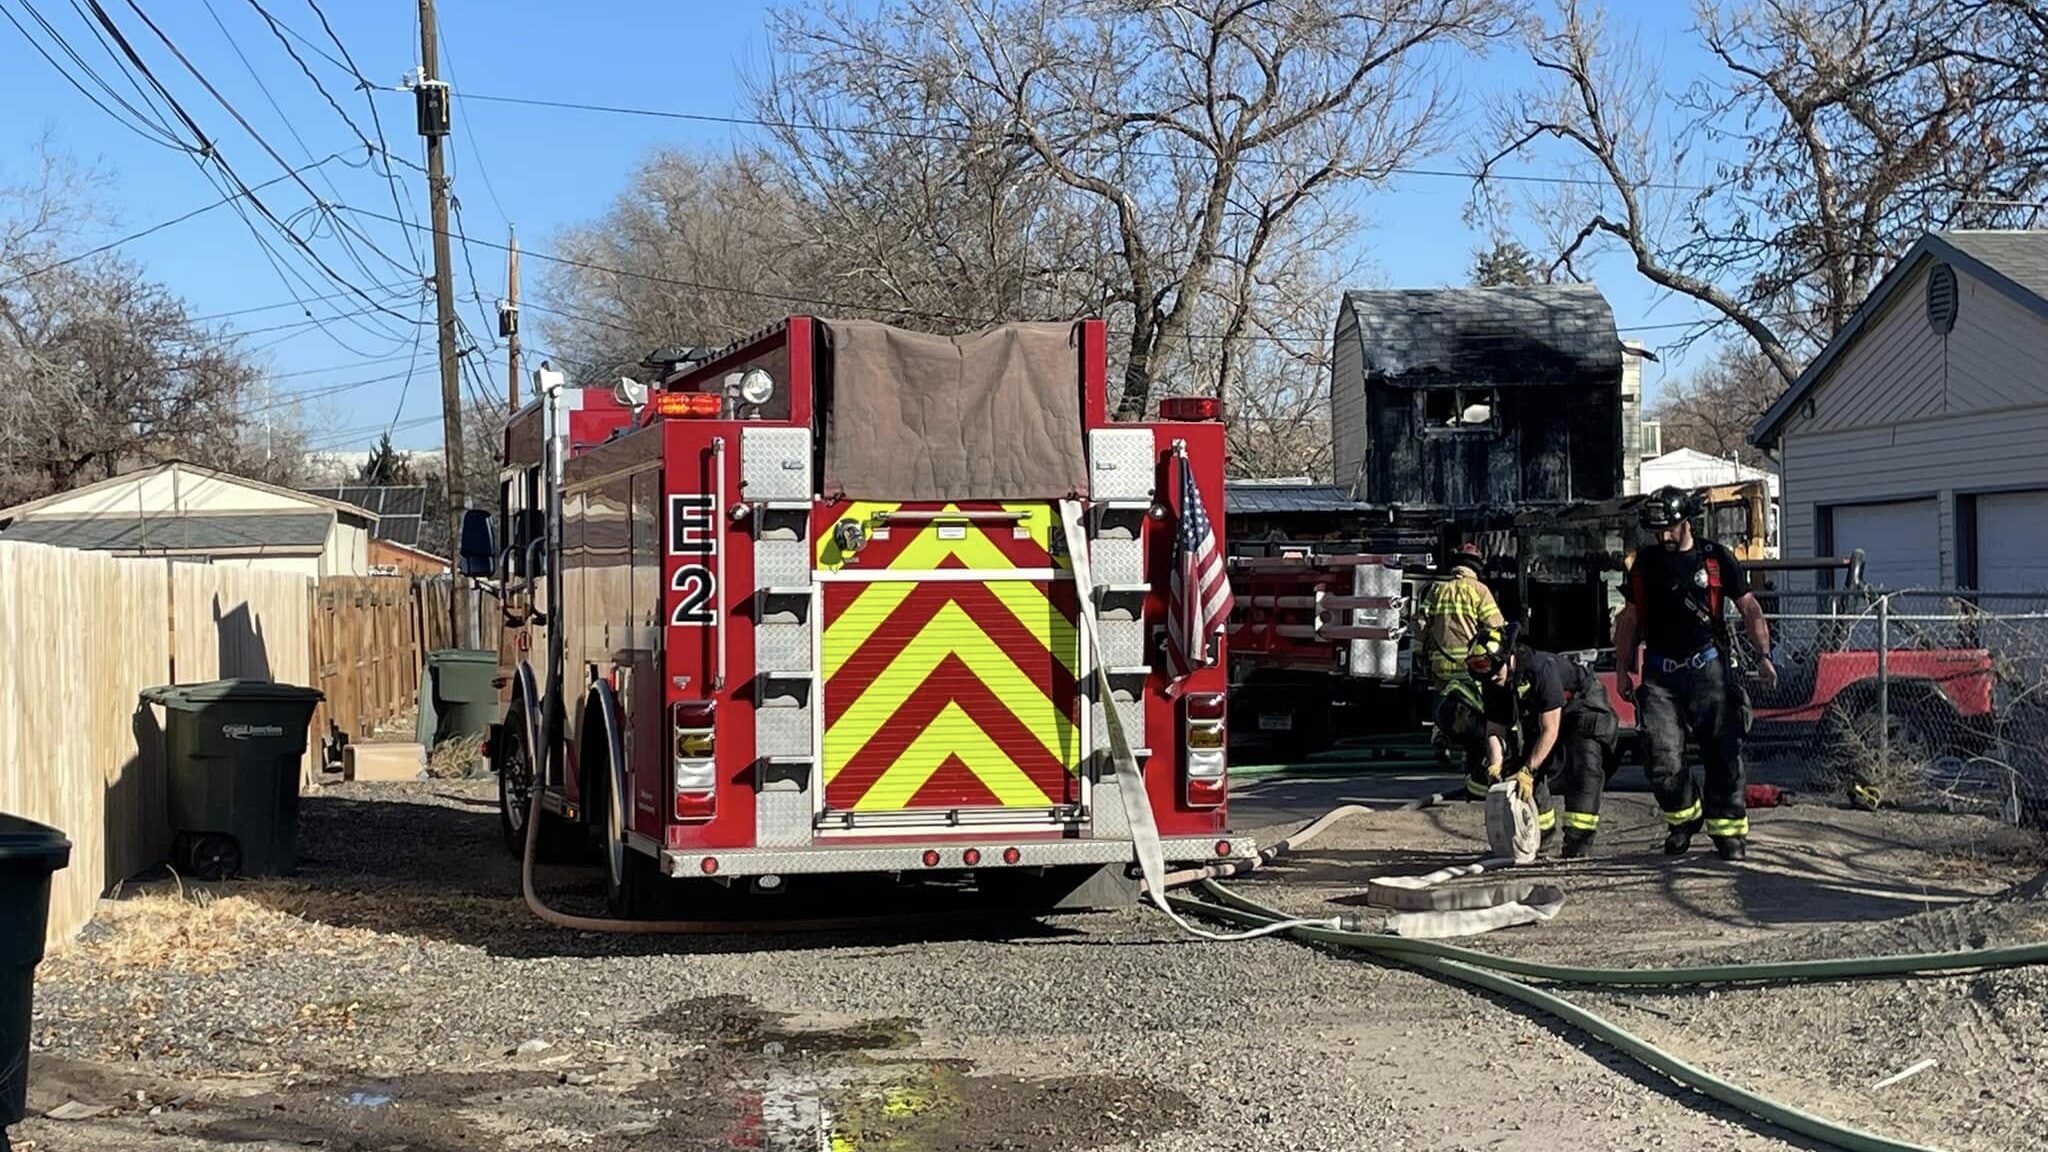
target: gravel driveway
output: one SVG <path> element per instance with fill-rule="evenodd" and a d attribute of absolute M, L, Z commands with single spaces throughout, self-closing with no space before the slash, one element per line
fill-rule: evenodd
<path fill-rule="evenodd" d="M 1137 910 L 1035 921 L 956 920 L 911 932 L 673 940 L 569 934 L 535 922 L 521 904 L 488 783 L 335 786 L 305 800 L 300 875 L 202 892 L 130 891 L 40 971 L 32 1064 L 37 1116 L 71 1099 L 99 1113 L 75 1120 L 33 1119 L 16 1128 L 17 1147 L 45 1152 L 304 1148 L 462 1152 L 548 1148 L 987 1149 L 1584 1149 L 1800 1147 L 1513 1007 L 1413 973 L 1275 940 L 1218 945 L 1184 938 L 1160 915 Z M 1604 859 L 1549 869 L 1573 895 L 1558 921 L 1482 941 L 1502 951 L 1629 963 L 1979 945 L 2048 934 L 2040 899 L 1985 899 L 2038 872 L 2037 844 L 1958 819 L 1792 808 L 1758 815 L 1757 858 L 1740 869 L 1654 857 L 1655 819 L 1638 796 L 1612 803 Z M 2015 1148 L 2048 1130 L 2040 1066 L 2048 989 L 2039 972 L 2000 972 L 1915 981 L 1676 994 L 1575 993 L 1601 1013 L 1728 1076 L 1874 1130 L 1959 1150 Z M 1246 891 L 1300 910 L 1345 908 L 1368 875 L 1470 858 L 1480 842 L 1478 812 L 1462 805 L 1353 821 Z M 1284 821 L 1342 799 L 1387 799 L 1441 782 L 1385 777 L 1259 784 L 1240 806 L 1240 825 Z M 602 884 L 592 868 L 545 867 L 539 883 L 565 909 L 595 910 Z M 1925 1056 L 1937 1067 L 1881 1092 L 1869 1084 Z"/>

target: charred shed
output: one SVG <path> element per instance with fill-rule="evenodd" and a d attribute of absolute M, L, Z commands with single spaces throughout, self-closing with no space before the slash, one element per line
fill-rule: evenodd
<path fill-rule="evenodd" d="M 1512 509 L 1614 498 L 1623 492 L 1623 352 L 1611 309 L 1596 288 L 1584 285 L 1355 291 L 1344 295 L 1333 347 L 1332 431 L 1336 479 L 1366 505 L 1435 513 L 1463 522 Z"/>

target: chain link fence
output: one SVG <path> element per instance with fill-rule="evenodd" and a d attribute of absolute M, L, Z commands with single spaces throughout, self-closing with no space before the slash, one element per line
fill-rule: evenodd
<path fill-rule="evenodd" d="M 1763 596 L 1780 683 L 1768 690 L 1750 673 L 1748 684 L 1754 716 L 1747 756 L 1755 779 L 1805 792 L 1839 796 L 1859 805 L 1974 813 L 2017 825 L 2048 827 L 2048 593 L 1990 593 L 1965 590 L 1766 592 Z"/>

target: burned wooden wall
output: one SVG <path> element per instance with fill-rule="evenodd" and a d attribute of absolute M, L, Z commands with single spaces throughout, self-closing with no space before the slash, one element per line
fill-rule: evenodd
<path fill-rule="evenodd" d="M 1333 420 L 1360 419 L 1364 428 L 1335 430 L 1337 441 L 1364 445 L 1362 461 L 1337 461 L 1339 476 L 1355 468 L 1358 497 L 1369 504 L 1460 509 L 1607 499 L 1620 494 L 1622 463 L 1621 348 L 1609 308 L 1590 285 L 1517 288 L 1420 290 L 1351 293 L 1346 298 L 1337 336 L 1363 351 L 1339 362 L 1359 367 L 1333 376 Z"/>

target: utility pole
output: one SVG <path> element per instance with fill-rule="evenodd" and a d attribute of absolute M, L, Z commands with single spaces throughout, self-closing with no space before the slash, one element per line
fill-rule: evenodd
<path fill-rule="evenodd" d="M 435 266 L 434 273 L 444 430 L 444 476 L 447 505 L 447 543 L 451 564 L 450 635 L 452 647 L 468 647 L 465 631 L 470 597 L 455 560 L 461 543 L 461 520 L 465 505 L 462 416 L 458 377 L 455 306 L 449 233 L 449 211 L 443 145 L 450 128 L 450 103 L 447 87 L 438 79 L 438 42 L 434 0 L 419 0 L 421 68 L 415 91 L 419 115 L 419 133 L 425 138 Z"/>
<path fill-rule="evenodd" d="M 508 297 L 500 306 L 500 337 L 507 341 L 509 362 L 508 383 L 508 410 L 515 413 L 519 410 L 519 383 L 521 364 L 521 348 L 519 326 L 519 251 L 515 228 L 508 227 Z"/>

